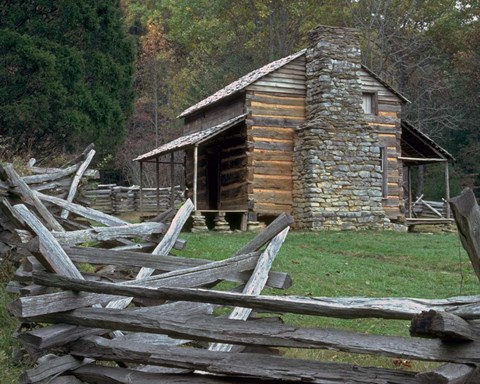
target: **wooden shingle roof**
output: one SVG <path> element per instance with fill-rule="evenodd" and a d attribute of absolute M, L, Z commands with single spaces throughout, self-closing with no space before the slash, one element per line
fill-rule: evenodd
<path fill-rule="evenodd" d="M 243 90 L 254 82 L 280 68 L 306 53 L 306 48 L 293 54 L 267 64 L 262 67 L 247 74 L 199 102 L 183 111 L 177 118 L 182 118 L 192 114 L 201 109 L 222 100 Z M 405 103 L 411 103 L 408 99 L 398 91 L 386 82 L 369 68 L 362 64 L 362 69 L 364 70 L 378 81 L 398 97 Z"/>
<path fill-rule="evenodd" d="M 411 163 L 412 165 L 419 164 L 424 164 L 428 163 L 428 160 L 442 159 L 447 161 L 454 160 L 454 157 L 446 150 L 427 135 L 411 124 L 402 120 L 401 125 L 402 132 L 401 137 L 401 149 L 402 157 L 406 163 Z M 419 161 L 412 160 L 408 160 L 409 158 L 414 159 L 419 159 Z"/>
<path fill-rule="evenodd" d="M 205 107 L 230 96 L 244 89 L 256 81 L 265 76 L 303 55 L 307 51 L 304 49 L 293 54 L 270 63 L 245 75 L 203 100 L 183 111 L 177 118 L 182 118 L 195 112 Z"/>
<path fill-rule="evenodd" d="M 140 156 L 136 157 L 133 161 L 147 161 L 169 153 L 174 152 L 198 145 L 229 129 L 245 120 L 247 114 L 242 114 L 215 126 L 196 132 L 182 136 Z"/>

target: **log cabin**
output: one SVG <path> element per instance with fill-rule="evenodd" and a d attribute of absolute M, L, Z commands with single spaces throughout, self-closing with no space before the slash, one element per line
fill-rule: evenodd
<path fill-rule="evenodd" d="M 173 152 L 184 151 L 186 188 L 195 205 L 194 229 L 205 230 L 205 215 L 213 214 L 216 229 L 230 228 L 224 217 L 240 217 L 241 229 L 254 228 L 286 211 L 293 216 L 295 228 L 306 230 L 353 230 L 369 228 L 391 228 L 392 223 L 406 223 L 410 216 L 412 203 L 410 169 L 419 164 L 442 162 L 446 164 L 446 177 L 448 186 L 448 162 L 453 159 L 450 154 L 410 124 L 401 121 L 402 106 L 410 101 L 362 64 L 358 30 L 321 26 L 309 32 L 309 47 L 251 72 L 182 112 L 179 116 L 184 122 L 184 135 L 136 158 L 140 163 L 157 161 L 161 156 L 170 155 L 173 163 Z"/>

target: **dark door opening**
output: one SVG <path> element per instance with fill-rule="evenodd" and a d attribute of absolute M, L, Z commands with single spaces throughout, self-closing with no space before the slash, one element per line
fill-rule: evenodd
<path fill-rule="evenodd" d="M 219 209 L 220 187 L 220 149 L 218 148 L 207 154 L 207 190 L 209 209 L 215 210 Z"/>

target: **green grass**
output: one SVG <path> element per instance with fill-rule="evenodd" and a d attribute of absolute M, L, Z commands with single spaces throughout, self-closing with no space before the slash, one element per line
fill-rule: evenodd
<path fill-rule="evenodd" d="M 456 233 L 425 234 L 421 233 L 370 232 L 342 232 L 310 233 L 292 232 L 288 236 L 273 266 L 274 270 L 288 272 L 294 281 L 292 287 L 286 292 L 264 289 L 265 294 L 284 294 L 304 296 L 322 296 L 333 297 L 346 296 L 443 298 L 461 295 L 476 295 L 480 293 L 480 286 Z M 363 333 L 408 336 L 409 322 L 378 319 L 345 320 L 288 314 L 282 317 L 289 324 L 297 326 L 345 329 Z M 199 235 L 185 234 L 188 248 L 181 253 L 193 257 L 202 257 L 217 260 L 230 256 L 251 238 L 253 234 L 213 235 L 209 234 Z M 395 368 L 394 359 L 342 353 L 331 351 L 293 349 L 286 351 L 286 355 L 303 358 L 335 360 L 368 366 L 381 366 Z M 412 362 L 412 369 L 421 371 L 432 368 L 432 363 Z"/>
<path fill-rule="evenodd" d="M 292 232 L 288 236 L 274 264 L 273 270 L 288 272 L 293 280 L 293 285 L 287 292 L 269 289 L 265 290 L 265 294 L 284 294 L 306 296 L 350 296 L 443 298 L 460 295 L 480 295 L 480 286 L 466 254 L 461 246 L 457 234 L 447 233 L 432 234 L 381 232 L 339 232 L 313 233 Z M 283 317 L 288 324 L 305 327 L 324 327 L 348 329 L 364 333 L 408 336 L 408 322 L 377 319 L 355 320 L 342 320 L 289 314 Z M 219 260 L 231 256 L 255 235 L 250 233 L 218 234 L 192 234 L 186 233 L 181 236 L 188 240 L 186 249 L 175 253 L 187 256 Z M 13 298 L 1 289 L 0 294 L 1 305 L 0 364 L 2 368 L 2 383 L 16 383 L 21 368 L 11 364 L 10 357 L 16 344 L 11 335 L 16 325 L 15 320 L 10 317 L 4 308 Z M 313 359 L 325 359 L 365 365 L 378 365 L 394 368 L 393 359 L 341 353 L 330 351 L 293 349 L 285 351 L 285 355 Z M 432 364 L 413 362 L 413 370 L 428 370 Z"/>

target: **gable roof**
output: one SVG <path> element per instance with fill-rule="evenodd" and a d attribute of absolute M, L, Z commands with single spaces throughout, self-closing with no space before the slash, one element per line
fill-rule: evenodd
<path fill-rule="evenodd" d="M 237 93 L 261 78 L 267 75 L 303 55 L 307 51 L 304 49 L 291 55 L 272 62 L 243 76 L 205 99 L 190 107 L 183 111 L 177 118 L 181 118 L 191 114 L 207 106 Z"/>
<path fill-rule="evenodd" d="M 282 67 L 306 53 L 307 49 L 304 49 L 293 54 L 267 64 L 247 74 L 211 95 L 183 111 L 177 118 L 182 118 L 202 109 L 203 108 L 237 93 L 243 90 L 248 86 L 263 77 Z M 409 100 L 366 66 L 362 64 L 362 69 L 365 71 L 398 97 L 405 103 L 410 103 Z"/>
<path fill-rule="evenodd" d="M 428 163 L 428 160 L 442 159 L 445 160 L 455 160 L 451 154 L 427 135 L 411 124 L 402 120 L 401 125 L 402 132 L 401 137 L 401 155 L 404 161 L 414 164 L 423 164 Z M 412 160 L 414 159 L 418 159 L 418 161 Z"/>
<path fill-rule="evenodd" d="M 242 114 L 215 126 L 196 132 L 182 136 L 140 156 L 136 157 L 133 161 L 147 161 L 169 153 L 174 152 L 198 145 L 206 141 L 236 125 L 244 121 L 247 115 L 246 114 Z"/>

